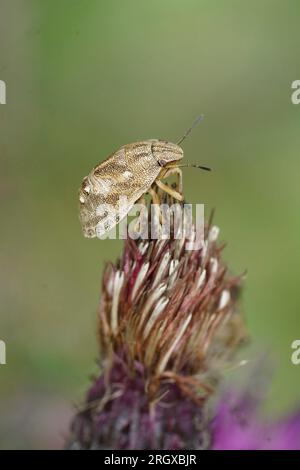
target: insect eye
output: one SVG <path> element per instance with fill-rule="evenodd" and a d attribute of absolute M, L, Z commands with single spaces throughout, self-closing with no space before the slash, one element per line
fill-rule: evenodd
<path fill-rule="evenodd" d="M 166 160 L 162 159 L 158 161 L 159 165 L 163 167 L 166 166 L 167 162 Z"/>

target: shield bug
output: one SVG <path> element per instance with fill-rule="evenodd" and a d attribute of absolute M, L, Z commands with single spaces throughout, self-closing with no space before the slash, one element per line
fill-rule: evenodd
<path fill-rule="evenodd" d="M 171 195 L 177 200 L 182 201 L 182 175 L 180 167 L 187 166 L 192 166 L 206 170 L 210 170 L 209 168 L 197 165 L 179 165 L 183 157 L 183 151 L 180 145 L 197 123 L 203 119 L 202 114 L 186 132 L 176 144 L 166 141 L 155 139 L 151 139 L 125 145 L 98 165 L 84 178 L 79 191 L 80 217 L 84 236 L 91 238 L 102 235 L 110 230 L 126 216 L 134 205 L 145 193 L 150 192 L 153 183 Z M 179 176 L 178 192 L 164 184 L 161 180 L 175 173 Z M 122 197 L 122 204 L 118 203 Z"/>

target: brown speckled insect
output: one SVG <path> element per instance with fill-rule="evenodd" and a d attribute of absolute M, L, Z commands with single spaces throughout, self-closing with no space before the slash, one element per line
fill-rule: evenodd
<path fill-rule="evenodd" d="M 80 217 L 84 236 L 91 238 L 100 237 L 110 230 L 126 216 L 134 205 L 145 193 L 150 192 L 153 183 L 171 195 L 177 200 L 182 201 L 182 174 L 179 167 L 192 166 L 206 170 L 210 170 L 209 168 L 197 165 L 179 165 L 178 163 L 183 157 L 183 149 L 179 146 L 196 125 L 203 119 L 202 114 L 186 132 L 176 144 L 162 140 L 152 139 L 125 145 L 94 168 L 89 175 L 84 178 L 79 191 Z M 179 176 L 178 191 L 164 184 L 161 180 L 174 173 Z M 121 195 L 126 202 L 119 206 L 119 202 Z"/>

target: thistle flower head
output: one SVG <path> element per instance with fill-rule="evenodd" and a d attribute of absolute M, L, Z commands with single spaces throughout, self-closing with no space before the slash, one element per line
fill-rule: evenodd
<path fill-rule="evenodd" d="M 101 351 L 102 372 L 89 391 L 85 408 L 78 415 L 73 424 L 73 431 L 78 445 L 86 447 L 125 449 L 139 448 L 150 449 L 164 449 L 201 448 L 209 446 L 209 437 L 206 426 L 208 418 L 206 404 L 208 396 L 214 391 L 222 366 L 245 336 L 243 321 L 237 307 L 237 297 L 241 278 L 231 276 L 222 258 L 223 245 L 217 243 L 219 229 L 210 222 L 205 225 L 204 239 L 199 250 L 185 250 L 186 236 L 176 239 L 171 224 L 171 238 L 163 240 L 127 239 L 120 259 L 114 264 L 109 264 L 104 272 L 99 310 L 99 323 L 98 328 Z M 155 202 L 172 203 L 172 199 L 159 191 L 155 192 Z"/>
<path fill-rule="evenodd" d="M 166 240 L 137 240 L 127 239 L 121 259 L 114 265 L 108 265 L 104 273 L 99 315 L 99 334 L 102 357 L 112 359 L 113 354 L 121 354 L 126 362 L 133 367 L 136 361 L 143 366 L 146 376 L 147 389 L 152 399 L 163 381 L 172 379 L 186 385 L 191 378 L 190 384 L 200 385 L 204 392 L 210 389 L 210 373 L 217 369 L 218 363 L 226 358 L 244 336 L 241 317 L 236 307 L 236 299 L 239 288 L 240 278 L 231 277 L 221 257 L 223 246 L 217 243 L 219 229 L 208 222 L 205 231 L 205 238 L 201 248 L 197 250 L 185 250 L 186 239 L 184 235 L 179 239 L 170 238 Z"/>

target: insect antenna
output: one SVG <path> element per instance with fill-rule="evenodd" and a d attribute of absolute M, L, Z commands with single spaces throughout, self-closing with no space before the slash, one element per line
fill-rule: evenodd
<path fill-rule="evenodd" d="M 204 119 L 204 115 L 202 114 L 199 116 L 198 116 L 192 124 L 190 128 L 189 127 L 185 133 L 176 144 L 179 145 L 183 142 L 195 127 Z"/>
<path fill-rule="evenodd" d="M 211 168 L 209 167 L 204 166 L 196 164 L 191 164 L 187 163 L 189 164 L 181 164 L 176 166 L 179 167 L 191 167 L 201 169 L 207 171 L 211 171 Z"/>

